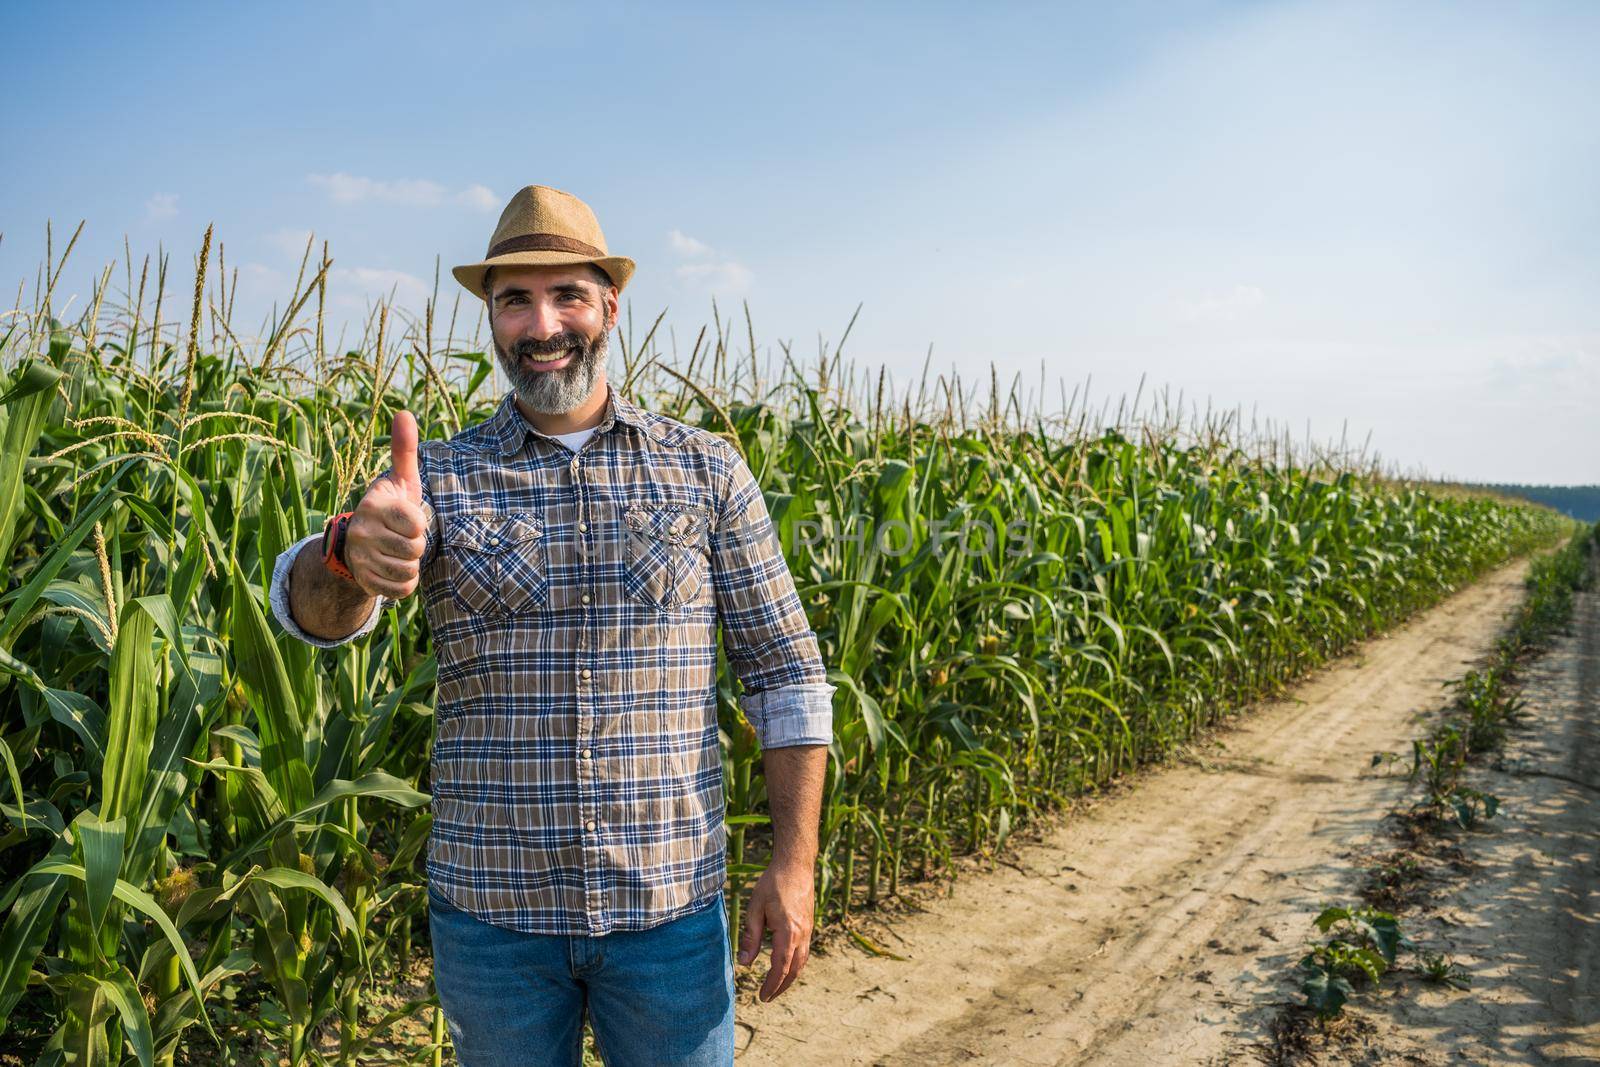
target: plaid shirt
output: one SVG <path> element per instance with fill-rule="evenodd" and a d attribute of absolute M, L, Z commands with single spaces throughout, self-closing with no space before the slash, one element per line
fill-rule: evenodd
<path fill-rule="evenodd" d="M 731 667 L 745 688 L 740 705 L 764 748 L 830 742 L 833 692 L 759 488 L 738 450 L 712 433 L 636 407 L 609 389 L 606 413 L 594 436 L 576 453 L 528 424 L 509 393 L 492 417 L 446 441 L 423 442 L 418 451 L 425 512 L 431 514 L 419 585 L 438 656 L 438 702 L 431 770 L 434 821 L 428 859 L 428 880 L 443 897 L 484 921 L 530 933 L 586 936 L 648 928 L 710 905 L 726 881 L 724 803 L 716 700 L 718 623 Z M 297 545 L 278 558 L 271 593 L 273 611 L 288 632 L 315 645 L 337 645 L 306 635 L 288 611 L 288 578 Z M 368 622 L 346 642 L 371 631 L 385 603 L 381 598 Z"/>

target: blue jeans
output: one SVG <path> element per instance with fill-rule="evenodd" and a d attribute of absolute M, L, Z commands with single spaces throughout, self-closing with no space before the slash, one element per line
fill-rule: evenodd
<path fill-rule="evenodd" d="M 715 904 L 645 931 L 620 931 L 597 937 L 526 934 L 482 922 L 429 892 L 429 911 L 435 983 L 461 1067 L 519 1067 L 581 1064 L 582 1021 L 587 1011 L 599 1054 L 609 1067 L 651 1064 L 690 1067 L 726 1067 L 734 1062 L 733 974 L 726 907 L 720 893 Z"/>

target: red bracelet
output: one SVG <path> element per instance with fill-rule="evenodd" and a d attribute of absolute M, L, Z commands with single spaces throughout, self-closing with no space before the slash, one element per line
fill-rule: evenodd
<path fill-rule="evenodd" d="M 328 569 L 340 577 L 353 582 L 355 578 L 346 564 L 344 557 L 346 531 L 355 512 L 345 512 L 330 518 L 325 526 L 322 541 L 323 562 Z"/>

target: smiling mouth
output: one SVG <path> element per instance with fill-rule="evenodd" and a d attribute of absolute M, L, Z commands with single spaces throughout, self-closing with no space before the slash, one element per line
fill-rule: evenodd
<path fill-rule="evenodd" d="M 557 353 L 537 355 L 528 355 L 523 357 L 524 362 L 532 365 L 535 369 L 543 371 L 560 369 L 568 365 L 577 354 L 577 349 L 569 349 L 562 353 Z"/>

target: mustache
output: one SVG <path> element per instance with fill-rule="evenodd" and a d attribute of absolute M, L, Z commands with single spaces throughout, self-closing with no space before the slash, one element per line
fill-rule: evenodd
<path fill-rule="evenodd" d="M 590 353 L 591 345 L 577 333 L 568 331 L 542 341 L 529 338 L 524 338 L 514 343 L 511 349 L 512 354 L 518 358 L 562 353 L 570 349 L 576 349 L 581 356 L 586 356 Z"/>

